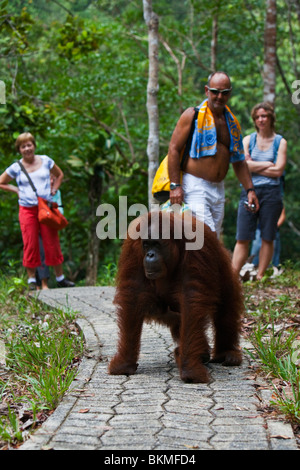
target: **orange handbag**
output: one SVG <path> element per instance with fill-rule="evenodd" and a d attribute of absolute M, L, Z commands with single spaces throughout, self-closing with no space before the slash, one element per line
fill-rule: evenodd
<path fill-rule="evenodd" d="M 38 218 L 39 222 L 44 224 L 54 229 L 59 230 L 65 228 L 68 224 L 67 220 L 62 213 L 58 210 L 58 204 L 54 202 L 50 202 L 38 196 Z"/>
<path fill-rule="evenodd" d="M 56 230 L 60 230 L 64 228 L 68 225 L 68 221 L 60 211 L 59 211 L 57 203 L 45 200 L 37 195 L 37 191 L 28 173 L 21 162 L 19 160 L 18 162 L 22 170 L 27 177 L 30 184 L 34 192 L 36 193 L 38 201 L 38 218 L 39 222 L 52 228 Z"/>

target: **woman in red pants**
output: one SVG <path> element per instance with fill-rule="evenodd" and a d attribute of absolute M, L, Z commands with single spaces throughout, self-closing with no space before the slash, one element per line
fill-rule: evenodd
<path fill-rule="evenodd" d="M 15 162 L 7 168 L 0 177 L 0 188 L 4 190 L 13 192 L 17 194 L 19 198 L 19 218 L 23 241 L 23 264 L 27 271 L 28 277 L 28 281 L 30 289 L 36 289 L 36 270 L 41 264 L 39 245 L 39 234 L 41 234 L 45 253 L 45 263 L 49 266 L 53 266 L 55 273 L 58 287 L 73 287 L 75 284 L 64 277 L 62 265 L 63 261 L 63 256 L 61 251 L 59 239 L 57 231 L 43 224 L 40 224 L 38 220 L 38 206 L 37 197 L 19 164 Z M 55 163 L 52 159 L 45 155 L 39 155 L 35 154 L 36 146 L 35 140 L 31 133 L 27 132 L 19 135 L 16 141 L 16 148 L 22 157 L 21 162 L 29 174 L 39 196 L 47 200 L 51 201 L 52 196 L 56 193 L 63 179 L 63 172 Z M 50 173 L 55 177 L 55 182 L 52 188 L 50 186 Z M 13 179 L 16 180 L 17 186 L 10 184 Z"/>

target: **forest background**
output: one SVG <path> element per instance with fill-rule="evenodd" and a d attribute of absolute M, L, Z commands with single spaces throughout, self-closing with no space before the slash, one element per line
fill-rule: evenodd
<path fill-rule="evenodd" d="M 71 223 L 60 235 L 67 276 L 79 283 L 94 284 L 107 267 L 117 264 L 121 240 L 99 240 L 95 232 L 100 219 L 96 214 L 97 207 L 104 203 L 115 205 L 118 215 L 119 196 L 128 196 L 128 207 L 136 202 L 148 205 L 148 163 L 147 146 L 149 130 L 147 108 L 147 86 L 149 74 L 148 43 L 148 29 L 143 16 L 143 0 L 11 0 L 0 2 L 0 77 L 2 88 L 0 111 L 0 173 L 19 158 L 14 149 L 15 139 L 20 132 L 29 131 L 37 138 L 37 154 L 48 154 L 62 169 L 66 177 L 61 188 L 65 214 Z M 264 37 L 267 26 L 267 1 L 225 0 L 152 0 L 152 8 L 159 18 L 158 84 L 159 159 L 166 155 L 170 138 L 180 114 L 186 107 L 199 105 L 204 98 L 204 86 L 211 70 L 224 70 L 232 77 L 233 91 L 229 105 L 241 124 L 243 136 L 255 130 L 250 115 L 253 106 L 264 99 Z M 299 191 L 300 155 L 300 80 L 299 64 L 300 50 L 300 0 L 277 0 L 276 43 L 276 130 L 288 140 L 288 162 L 286 167 L 284 200 L 287 218 L 281 230 L 282 249 L 281 260 L 300 263 L 300 214 Z M 1 192 L 0 203 L 1 216 L 0 269 L 4 270 L 15 262 L 21 265 L 22 243 L 18 220 L 18 203 L 14 194 Z M 230 251 L 234 248 L 236 220 L 240 186 L 231 168 L 226 178 L 226 205 L 223 235 L 224 244 Z"/>

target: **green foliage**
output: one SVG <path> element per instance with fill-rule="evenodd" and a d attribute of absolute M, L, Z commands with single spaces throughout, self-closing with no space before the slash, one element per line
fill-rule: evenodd
<path fill-rule="evenodd" d="M 117 271 L 117 264 L 113 262 L 105 265 L 106 264 L 101 264 L 99 271 L 99 275 L 97 280 L 97 284 L 105 286 L 114 285 L 115 283 L 115 278 Z"/>
<path fill-rule="evenodd" d="M 282 378 L 284 380 L 294 380 L 298 373 L 296 364 L 292 361 L 293 351 L 292 346 L 298 333 L 295 331 L 288 332 L 288 336 L 283 330 L 277 333 L 274 322 L 271 326 L 259 323 L 258 323 L 252 337 L 252 340 L 259 357 L 267 371 L 271 371 L 274 376 Z"/>
<path fill-rule="evenodd" d="M 29 37 L 34 21 L 30 14 L 28 14 L 26 8 L 19 9 L 17 15 L 10 11 L 9 2 L 6 0 L 0 2 L 1 29 L 4 34 L 1 38 L 0 42 L 1 46 L 1 51 L 4 56 L 10 56 L 16 54 L 22 55 L 26 53 L 30 50 L 30 44 Z"/>
<path fill-rule="evenodd" d="M 263 283 L 245 283 L 246 324 L 251 324 L 249 335 L 254 351 L 247 350 L 253 358 L 258 359 L 265 376 L 269 379 L 274 390 L 271 404 L 287 415 L 295 423 L 300 424 L 300 368 L 299 313 L 300 270 L 291 263 L 289 267 L 279 276 L 273 279 L 267 277 Z"/>
<path fill-rule="evenodd" d="M 77 374 L 77 364 L 83 353 L 83 342 L 75 327 L 75 312 L 68 310 L 54 310 L 41 304 L 37 299 L 28 295 L 26 281 L 16 275 L 15 269 L 12 265 L 10 269 L 14 276 L 0 274 L 0 343 L 5 345 L 5 357 L 1 357 L 0 394 L 3 411 L 7 405 L 7 415 L 0 418 L 0 443 L 7 442 L 13 444 L 24 439 L 21 419 L 22 413 L 30 417 L 32 429 L 38 421 L 39 413 L 54 410 Z M 5 366 L 3 366 L 3 359 L 5 359 Z"/>
<path fill-rule="evenodd" d="M 87 54 L 90 52 L 95 51 L 99 48 L 101 36 L 94 25 L 88 28 L 85 28 L 85 22 L 80 18 L 68 15 L 64 25 L 59 31 L 59 35 L 57 39 L 57 46 L 60 55 L 70 60 L 74 60 L 81 59 L 83 55 Z"/>
<path fill-rule="evenodd" d="M 15 0 L 1 2 L 0 56 L 1 78 L 6 83 L 6 105 L 0 105 L 0 160 L 2 171 L 19 156 L 15 155 L 14 140 L 19 133 L 28 130 L 35 135 L 38 145 L 37 151 L 51 156 L 64 172 L 65 180 L 61 188 L 65 213 L 70 222 L 69 227 L 60 235 L 68 275 L 81 282 L 85 279 L 91 234 L 97 222 L 95 208 L 103 202 L 113 202 L 117 208 L 119 194 L 128 196 L 128 205 L 138 202 L 147 203 L 147 159 L 148 119 L 146 107 L 146 93 L 148 74 L 148 54 L 147 31 L 143 17 L 143 4 L 137 0 L 129 2 L 112 0 L 44 2 L 40 0 L 29 2 Z M 211 37 L 213 16 L 218 18 L 217 68 L 225 70 L 232 76 L 234 90 L 230 105 L 241 122 L 243 134 L 253 131 L 250 113 L 252 106 L 262 99 L 263 38 L 265 22 L 265 1 L 259 0 L 253 3 L 238 0 L 194 1 L 152 1 L 154 10 L 159 16 L 159 30 L 162 40 L 159 51 L 160 76 L 159 83 L 160 155 L 165 156 L 174 127 L 181 111 L 186 107 L 200 103 L 204 97 L 204 88 L 211 65 Z M 294 4 L 287 10 L 284 0 L 278 0 L 278 16 L 277 53 L 281 69 L 277 76 L 277 130 L 288 140 L 288 163 L 286 171 L 285 201 L 287 221 L 282 228 L 282 260 L 300 258 L 298 187 L 300 161 L 299 124 L 299 111 L 290 99 L 291 84 L 296 78 L 297 62 L 299 55 L 299 24 Z M 18 225 L 17 202 L 14 195 L 1 193 L 0 208 L 4 220 L 10 220 L 3 226 L 0 244 L 2 266 L 7 266 L 10 259 L 21 260 L 22 242 Z M 236 178 L 231 169 L 226 179 L 226 207 L 224 225 L 224 242 L 229 249 L 233 249 L 235 242 L 235 230 L 239 185 Z M 100 243 L 100 264 L 106 259 L 110 262 L 115 262 L 120 245 L 118 241 L 106 240 Z M 178 77 L 178 63 L 182 69 L 182 87 L 180 91 Z M 170 47 L 179 64 L 163 45 L 163 41 Z"/>
<path fill-rule="evenodd" d="M 20 424 L 16 414 L 8 405 L 8 419 L 1 417 L 0 420 L 0 436 L 1 440 L 11 443 L 18 441 L 22 443 L 23 439 L 22 431 L 20 429 Z"/>
<path fill-rule="evenodd" d="M 257 355 L 262 363 L 266 374 L 272 374 L 272 376 L 277 378 L 285 384 L 284 386 L 273 383 L 274 393 L 274 399 L 270 402 L 277 407 L 283 412 L 297 422 L 300 423 L 300 378 L 299 359 L 295 359 L 297 354 L 299 354 L 299 342 L 296 341 L 298 331 L 279 332 L 278 335 L 273 323 L 271 332 L 266 325 L 258 324 L 251 338 Z M 298 345 L 295 350 L 293 346 Z"/>

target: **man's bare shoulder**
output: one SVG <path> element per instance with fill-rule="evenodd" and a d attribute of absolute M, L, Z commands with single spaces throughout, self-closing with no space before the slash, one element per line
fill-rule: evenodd
<path fill-rule="evenodd" d="M 169 150 L 169 154 L 172 153 L 172 150 L 175 146 L 176 150 L 180 152 L 185 144 L 189 134 L 191 127 L 194 115 L 194 107 L 189 107 L 182 113 L 174 129 L 170 143 Z"/>
<path fill-rule="evenodd" d="M 189 117 L 190 117 L 194 116 L 195 112 L 195 107 L 189 107 L 187 108 L 186 108 L 184 112 L 183 112 L 181 116 L 183 117 L 184 116 L 188 118 Z"/>
<path fill-rule="evenodd" d="M 178 121 L 178 123 L 179 125 L 184 127 L 186 126 L 190 126 L 195 114 L 195 109 L 194 107 L 190 107 L 184 110 Z"/>

